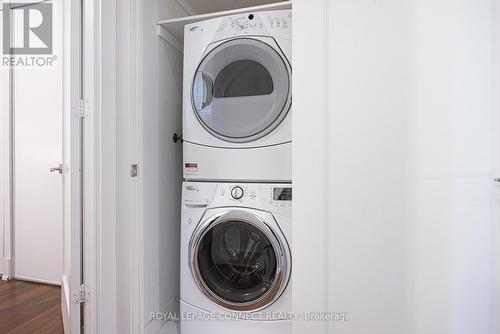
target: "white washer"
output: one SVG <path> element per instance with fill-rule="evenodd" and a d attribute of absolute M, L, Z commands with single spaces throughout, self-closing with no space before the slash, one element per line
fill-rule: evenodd
<path fill-rule="evenodd" d="M 241 14 L 213 19 L 185 26 L 184 49 L 183 121 L 184 159 L 184 179 L 189 180 L 238 180 L 291 182 L 291 143 L 292 139 L 291 118 L 291 10 L 284 10 Z"/>
<path fill-rule="evenodd" d="M 225 332 L 235 332 L 239 334 L 261 333 L 272 334 L 291 334 L 292 309 L 290 280 L 292 260 L 290 252 L 292 184 L 270 184 L 183 182 L 183 188 L 181 234 L 181 334 L 219 334 Z"/>

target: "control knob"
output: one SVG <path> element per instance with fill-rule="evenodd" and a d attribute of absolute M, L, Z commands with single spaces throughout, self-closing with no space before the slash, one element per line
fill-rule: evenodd
<path fill-rule="evenodd" d="M 244 193 L 243 189 L 239 186 L 236 186 L 232 188 L 231 193 L 232 198 L 237 199 L 237 200 L 242 198 L 244 194 Z"/>

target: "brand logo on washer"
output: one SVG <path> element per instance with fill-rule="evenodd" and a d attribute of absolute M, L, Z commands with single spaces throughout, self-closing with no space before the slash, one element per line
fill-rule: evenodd
<path fill-rule="evenodd" d="M 192 185 L 187 185 L 186 188 L 186 190 L 191 191 L 198 191 L 200 190 L 196 187 Z"/>
<path fill-rule="evenodd" d="M 184 166 L 187 173 L 196 173 L 200 170 L 199 169 L 198 163 L 188 162 L 190 163 L 185 163 L 185 165 Z"/>

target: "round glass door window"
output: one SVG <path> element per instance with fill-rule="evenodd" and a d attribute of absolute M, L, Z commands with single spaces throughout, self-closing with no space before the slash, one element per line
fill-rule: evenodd
<path fill-rule="evenodd" d="M 253 310 L 262 308 L 273 302 L 280 294 L 286 282 L 284 268 L 285 264 L 282 249 L 278 241 L 263 229 L 243 220 L 233 219 L 220 222 L 216 222 L 208 227 L 195 245 L 193 262 L 194 268 L 194 275 L 200 287 L 213 301 L 224 307 L 235 310 Z"/>
<path fill-rule="evenodd" d="M 209 52 L 204 58 L 197 69 L 192 86 L 192 104 L 197 117 L 205 128 L 216 137 L 229 142 L 247 142 L 260 138 L 276 128 L 287 114 L 291 104 L 291 70 L 289 65 L 282 54 L 266 43 L 259 40 L 248 38 L 237 38 L 221 44 Z"/>

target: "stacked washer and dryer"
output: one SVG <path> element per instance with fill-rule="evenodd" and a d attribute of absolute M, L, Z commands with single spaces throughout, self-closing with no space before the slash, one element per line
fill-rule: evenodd
<path fill-rule="evenodd" d="M 227 332 L 246 333 L 283 334 L 291 332 L 291 274 L 292 256 L 290 251 L 292 186 L 291 181 L 291 22 L 291 10 L 241 14 L 217 18 L 185 26 L 184 69 L 183 132 L 184 177 L 182 198 L 181 245 L 181 333 L 186 334 L 217 334 Z"/>

